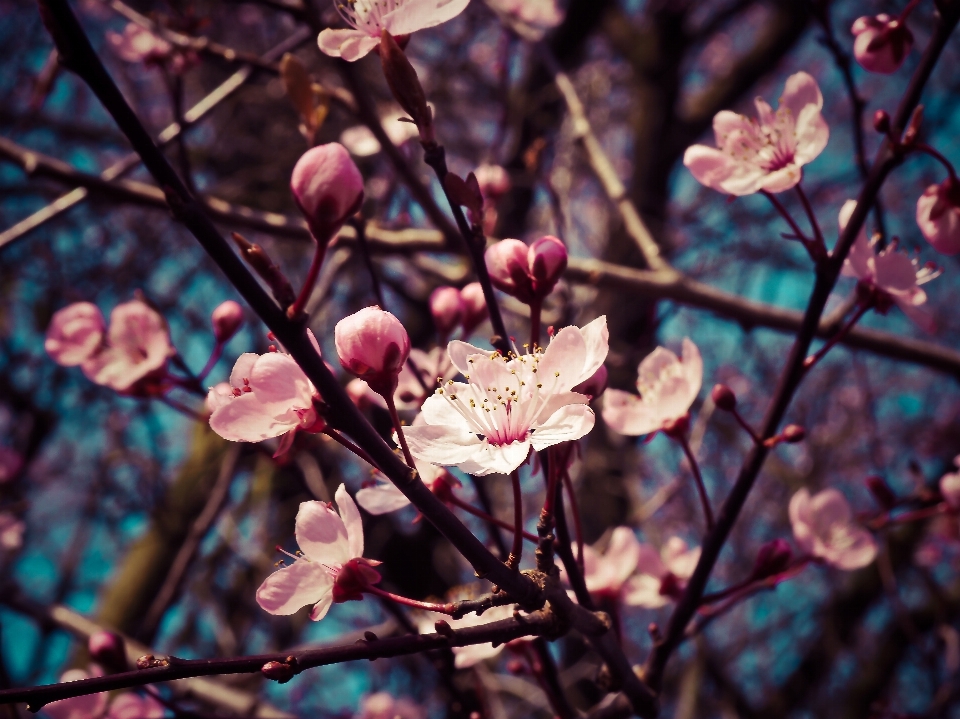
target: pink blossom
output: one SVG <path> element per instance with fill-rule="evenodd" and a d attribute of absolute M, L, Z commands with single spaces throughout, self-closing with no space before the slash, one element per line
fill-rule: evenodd
<path fill-rule="evenodd" d="M 801 167 L 816 158 L 826 146 L 830 131 L 821 114 L 823 99 L 816 81 L 804 71 L 789 76 L 776 114 L 763 98 L 755 99 L 758 121 L 727 110 L 717 113 L 713 123 L 717 148 L 695 145 L 688 148 L 684 156 L 684 164 L 700 183 L 719 191 L 735 195 L 748 195 L 759 191 L 782 192 L 795 186 L 801 179 Z"/>
<path fill-rule="evenodd" d="M 211 316 L 211 321 L 214 331 L 216 341 L 220 343 L 225 343 L 234 336 L 244 321 L 244 316 L 242 307 L 236 302 L 231 300 L 227 300 L 219 305 L 213 312 Z"/>
<path fill-rule="evenodd" d="M 20 520 L 14 515 L 8 512 L 0 511 L 0 549 L 7 551 L 12 551 L 18 549 L 22 546 L 24 532 L 26 528 L 24 522 Z"/>
<path fill-rule="evenodd" d="M 111 703 L 107 715 L 107 719 L 162 719 L 166 712 L 165 708 L 161 703 L 151 696 L 141 696 L 132 692 L 126 692 L 116 696 Z"/>
<path fill-rule="evenodd" d="M 488 317 L 488 309 L 482 287 L 478 281 L 467 285 L 461 290 L 461 295 L 464 305 L 464 312 L 462 324 L 463 337 L 467 338 L 479 324 Z"/>
<path fill-rule="evenodd" d="M 635 573 L 640 556 L 641 545 L 630 528 L 621 526 L 613 530 L 606 551 L 602 554 L 591 546 L 584 547 L 584 577 L 588 591 L 595 595 L 617 598 L 626 582 Z"/>
<path fill-rule="evenodd" d="M 134 300 L 116 306 L 111 313 L 105 348 L 96 353 L 82 363 L 82 369 L 85 375 L 95 383 L 109 387 L 121 393 L 137 394 L 144 389 L 142 381 L 164 374 L 168 359 L 176 353 L 170 342 L 167 325 L 162 317 L 144 302 Z"/>
<path fill-rule="evenodd" d="M 871 563 L 876 556 L 877 546 L 871 534 L 854 522 L 849 504 L 840 492 L 831 488 L 822 491 L 812 497 L 807 489 L 803 488 L 792 497 L 789 506 L 789 515 L 795 539 L 802 550 L 822 559 L 831 565 L 844 570 L 858 569 Z"/>
<path fill-rule="evenodd" d="M 943 475 L 940 480 L 939 484 L 939 488 L 944 500 L 949 507 L 953 509 L 960 509 L 960 455 L 954 459 L 954 464 L 957 470 Z"/>
<path fill-rule="evenodd" d="M 488 5 L 494 10 L 504 23 L 508 25 L 523 38 L 532 41 L 537 41 L 543 38 L 546 31 L 560 24 L 564 18 L 564 12 L 558 5 L 557 0 L 487 0 Z"/>
<path fill-rule="evenodd" d="M 107 691 L 92 694 L 68 698 L 52 702 L 43 706 L 43 711 L 52 719 L 96 719 L 104 714 L 109 700 Z M 60 683 L 78 681 L 102 675 L 97 666 L 93 665 L 90 672 L 80 669 L 71 669 L 63 673 L 60 678 Z"/>
<path fill-rule="evenodd" d="M 481 615 L 472 612 L 459 619 L 452 619 L 448 616 L 430 612 L 420 615 L 417 621 L 418 629 L 421 634 L 431 634 L 435 632 L 435 622 L 440 619 L 456 629 L 479 626 L 510 618 L 515 614 L 513 605 L 494 607 L 487 610 Z M 480 662 L 494 657 L 500 654 L 506 646 L 516 646 L 529 639 L 518 639 L 507 643 L 494 645 L 493 643 L 477 644 L 460 647 L 453 647 L 456 668 L 461 669 L 472 667 Z"/>
<path fill-rule="evenodd" d="M 326 242 L 333 237 L 347 219 L 359 210 L 364 196 L 363 178 L 346 149 L 338 143 L 330 143 L 309 149 L 296 163 L 291 178 L 291 188 L 295 201 L 306 219 L 312 233 L 319 242 Z"/>
<path fill-rule="evenodd" d="M 561 442 L 578 440 L 592 429 L 595 419 L 585 396 L 570 390 L 594 374 L 607 356 L 608 334 L 605 317 L 601 317 L 582 328 L 566 327 L 557 333 L 545 350 L 537 347 L 532 354 L 504 357 L 459 341 L 450 342 L 448 352 L 451 362 L 465 377 L 468 383 L 449 381 L 423 404 L 422 421 L 406 429 L 405 436 L 414 457 L 437 465 L 454 465 L 465 472 L 476 475 L 512 472 L 526 459 L 531 447 L 537 451 Z"/>
<path fill-rule="evenodd" d="M 92 356 L 100 348 L 106 328 L 104 317 L 97 306 L 88 302 L 79 302 L 67 306 L 54 314 L 47 330 L 44 347 L 46 351 L 55 362 L 63 366 L 73 366 L 80 365 Z"/>
<path fill-rule="evenodd" d="M 222 383 L 211 389 L 207 396 L 207 407 L 211 409 L 210 426 L 218 435 L 230 441 L 259 442 L 269 438 L 287 435 L 277 454 L 282 454 L 290 445 L 297 430 L 312 432 L 322 431 L 324 424 L 314 408 L 314 399 L 319 397 L 316 389 L 296 362 L 289 355 L 279 352 L 270 352 L 263 355 L 245 353 L 239 357 L 231 373 L 229 387 Z"/>
<path fill-rule="evenodd" d="M 501 165 L 489 164 L 484 163 L 474 171 L 481 193 L 485 200 L 496 201 L 501 196 L 510 190 L 511 186 L 511 181 L 508 173 Z"/>
<path fill-rule="evenodd" d="M 335 343 L 340 362 L 344 369 L 367 382 L 373 390 L 383 395 L 392 395 L 397 386 L 399 374 L 410 352 L 410 342 L 406 331 L 398 319 L 390 313 L 372 305 L 339 321 L 335 328 Z"/>
<path fill-rule="evenodd" d="M 939 273 L 929 266 L 920 267 L 917 260 L 897 250 L 897 242 L 892 242 L 877 254 L 868 239 L 862 228 L 842 266 L 842 275 L 857 279 L 861 287 L 872 293 L 876 309 L 884 315 L 892 304 L 896 304 L 909 318 L 926 331 L 931 332 L 936 328 L 932 315 L 926 306 L 927 295 L 919 286 L 934 279 Z M 839 220 L 841 232 L 846 225 L 856 206 L 856 200 L 848 200 L 841 209 Z"/>
<path fill-rule="evenodd" d="M 379 472 L 375 474 L 376 483 L 372 486 L 362 488 L 356 494 L 356 502 L 369 513 L 375 515 L 380 515 L 396 511 L 411 504 L 408 498 L 387 478 Z M 420 478 L 429 490 L 442 492 L 446 491 L 450 485 L 460 484 L 444 468 L 420 461 L 415 461 L 415 466 Z"/>
<path fill-rule="evenodd" d="M 268 576 L 261 585 L 256 594 L 258 604 L 266 611 L 275 615 L 289 615 L 308 605 L 313 605 L 310 615 L 311 620 L 318 621 L 324 617 L 332 604 L 361 598 L 357 588 L 380 581 L 379 573 L 374 568 L 379 562 L 362 558 L 364 543 L 362 523 L 359 511 L 342 483 L 334 495 L 340 512 L 336 512 L 330 504 L 318 501 L 301 502 L 295 523 L 295 535 L 301 551 L 297 556 L 289 555 L 294 561 Z"/>
<path fill-rule="evenodd" d="M 543 236 L 529 246 L 518 240 L 506 239 L 493 245 L 485 252 L 485 262 L 494 286 L 528 304 L 540 301 L 550 293 L 566 268 L 568 259 L 566 248 L 558 238 L 551 236 Z"/>
<path fill-rule="evenodd" d="M 850 30 L 855 37 L 854 48 L 854 55 L 858 63 L 865 69 L 871 72 L 890 74 L 898 70 L 913 46 L 913 36 L 909 29 L 897 18 L 892 18 L 885 13 L 874 16 L 864 16 L 857 19 Z"/>
<path fill-rule="evenodd" d="M 123 638 L 114 632 L 104 630 L 100 630 L 91 634 L 88 638 L 87 648 L 92 661 L 112 672 L 126 671 L 127 666 L 126 648 Z"/>
<path fill-rule="evenodd" d="M 666 605 L 671 599 L 675 599 L 685 589 L 687 580 L 691 577 L 699 560 L 701 551 L 700 547 L 690 548 L 680 537 L 671 537 L 666 543 L 659 554 L 653 547 L 647 544 L 641 544 L 636 569 L 636 574 L 628 580 L 625 588 L 624 601 L 627 605 L 651 608 L 658 608 Z"/>
<path fill-rule="evenodd" d="M 935 249 L 943 254 L 952 255 L 960 253 L 960 182 L 949 178 L 939 185 L 930 185 L 917 201 L 916 219 L 922 233 L 927 240 Z"/>
<path fill-rule="evenodd" d="M 686 337 L 682 344 L 682 359 L 663 347 L 658 347 L 639 364 L 637 386 L 640 396 L 610 388 L 604 393 L 602 415 L 608 426 L 620 434 L 638 436 L 662 430 L 667 423 L 685 417 L 700 391 L 703 372 L 702 358 L 696 345 Z"/>
<path fill-rule="evenodd" d="M 469 0 L 357 0 L 350 2 L 335 1 L 335 7 L 351 29 L 325 29 L 319 34 L 318 43 L 321 51 L 330 56 L 339 57 L 351 62 L 362 58 L 379 45 L 383 29 L 395 36 L 408 35 L 416 31 L 436 26 L 450 20 L 460 14 L 468 6 Z"/>
<path fill-rule="evenodd" d="M 106 37 L 116 53 L 123 61 L 134 63 L 143 62 L 147 64 L 158 64 L 169 58 L 173 52 L 173 48 L 170 43 L 146 29 L 132 22 L 127 24 L 122 35 L 108 30 Z"/>
<path fill-rule="evenodd" d="M 464 310 L 464 303 L 459 290 L 453 287 L 446 286 L 436 288 L 431 294 L 429 300 L 430 310 L 438 333 L 443 337 L 447 337 L 462 321 Z"/>
<path fill-rule="evenodd" d="M 23 456 L 18 452 L 11 448 L 0 445 L 0 484 L 7 482 L 14 478 L 22 469 L 24 462 Z"/>
<path fill-rule="evenodd" d="M 426 719 L 426 711 L 420 706 L 407 698 L 395 698 L 387 692 L 378 692 L 364 698 L 361 702 L 360 712 L 353 719 Z"/>

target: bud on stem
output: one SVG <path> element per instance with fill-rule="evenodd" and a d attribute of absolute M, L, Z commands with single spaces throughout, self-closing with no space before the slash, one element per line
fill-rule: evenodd
<path fill-rule="evenodd" d="M 427 104 L 425 94 L 415 70 L 392 35 L 385 28 L 381 35 L 379 50 L 385 78 L 393 96 L 404 110 L 410 115 L 419 130 L 421 143 L 426 146 L 435 144 L 432 114 Z"/>

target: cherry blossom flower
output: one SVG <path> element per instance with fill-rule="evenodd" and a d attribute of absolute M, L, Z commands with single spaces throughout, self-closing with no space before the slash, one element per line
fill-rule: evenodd
<path fill-rule="evenodd" d="M 378 472 L 374 476 L 376 484 L 362 488 L 356 494 L 356 502 L 370 514 L 379 515 L 389 513 L 410 505 L 409 499 L 385 476 Z M 455 479 L 442 467 L 420 461 L 415 463 L 415 467 L 423 483 L 432 491 L 441 495 L 444 491 L 449 491 L 450 485 L 459 486 L 459 482 Z"/>
<path fill-rule="evenodd" d="M 934 331 L 935 323 L 926 305 L 927 295 L 919 286 L 937 277 L 939 273 L 931 266 L 920 266 L 917 260 L 898 250 L 895 240 L 877 254 L 862 229 L 842 266 L 842 275 L 857 279 L 861 287 L 872 294 L 875 308 L 883 315 L 887 312 L 891 304 L 895 304 L 915 323 L 928 332 Z M 841 209 L 839 219 L 841 232 L 846 225 L 856 206 L 856 200 L 848 200 Z"/>
<path fill-rule="evenodd" d="M 423 634 L 434 633 L 436 620 L 441 620 L 447 623 L 454 629 L 459 629 L 487 624 L 510 618 L 514 615 L 515 606 L 510 605 L 490 608 L 478 616 L 476 612 L 472 612 L 459 619 L 452 619 L 448 616 L 430 612 L 419 615 L 417 622 L 419 632 Z M 513 647 L 530 640 L 522 638 L 502 644 L 495 645 L 491 643 L 470 645 L 461 647 L 453 647 L 455 668 L 462 669 L 472 667 L 480 662 L 494 657 L 500 654 L 505 647 Z"/>
<path fill-rule="evenodd" d="M 117 306 L 111 312 L 105 347 L 83 362 L 81 367 L 85 375 L 95 383 L 109 387 L 121 393 L 136 394 L 151 391 L 147 385 L 148 380 L 165 376 L 167 361 L 176 353 L 171 344 L 167 326 L 164 320 L 156 311 L 140 300 L 134 300 Z"/>
<path fill-rule="evenodd" d="M 24 522 L 20 520 L 14 515 L 8 512 L 0 511 L 0 550 L 11 551 L 18 549 L 22 546 L 24 532 L 26 528 Z"/>
<path fill-rule="evenodd" d="M 713 122 L 717 148 L 694 144 L 684 154 L 684 164 L 700 183 L 719 191 L 740 196 L 762 191 L 777 193 L 793 188 L 801 179 L 801 167 L 815 159 L 827 145 L 829 129 L 821 114 L 824 99 L 816 82 L 808 73 L 800 72 L 788 77 L 778 110 L 774 113 L 770 105 L 760 97 L 755 100 L 758 116 L 757 121 L 727 110 L 719 112 Z"/>
<path fill-rule="evenodd" d="M 627 581 L 624 593 L 624 602 L 629 605 L 650 608 L 658 608 L 664 606 L 672 599 L 676 599 L 683 591 L 699 560 L 701 551 L 700 547 L 690 548 L 680 537 L 671 537 L 666 543 L 659 554 L 653 547 L 647 544 L 640 544 L 639 558 L 636 565 L 636 574 Z"/>
<path fill-rule="evenodd" d="M 289 615 L 308 605 L 313 605 L 310 615 L 311 620 L 318 621 L 324 617 L 333 603 L 362 599 L 362 587 L 378 582 L 381 576 L 373 567 L 379 565 L 377 561 L 362 558 L 364 542 L 360 512 L 342 484 L 335 493 L 339 515 L 330 504 L 319 501 L 301 502 L 295 523 L 295 535 L 301 551 L 296 555 L 288 555 L 295 561 L 268 576 L 261 585 L 256 594 L 258 604 L 266 611 L 275 615 Z"/>
<path fill-rule="evenodd" d="M 468 337 L 478 325 L 488 317 L 488 309 L 482 287 L 479 282 L 472 282 L 461 289 L 461 298 L 464 303 L 464 312 L 462 324 L 462 330 L 464 339 Z"/>
<path fill-rule="evenodd" d="M 485 261 L 491 280 L 495 287 L 528 304 L 540 301 L 550 293 L 566 268 L 568 260 L 567 250 L 558 238 L 551 236 L 543 236 L 528 246 L 519 240 L 505 239 L 493 245 L 485 252 Z"/>
<path fill-rule="evenodd" d="M 449 381 L 424 403 L 422 412 L 423 424 L 415 424 L 404 431 L 413 457 L 439 465 L 454 465 L 466 473 L 477 475 L 512 472 L 526 459 L 531 447 L 537 451 L 561 442 L 578 440 L 591 430 L 595 420 L 593 412 L 586 404 L 589 398 L 570 390 L 595 373 L 608 352 L 608 333 L 604 316 L 581 328 L 567 327 L 558 332 L 546 349 L 536 348 L 532 354 L 504 357 L 459 341 L 449 343 L 448 354 L 453 364 L 467 379 L 468 383 Z"/>
<path fill-rule="evenodd" d="M 850 30 L 855 37 L 854 48 L 854 55 L 858 63 L 865 69 L 871 72 L 890 74 L 896 71 L 903 63 L 913 44 L 913 34 L 899 18 L 892 18 L 885 13 L 874 16 L 864 16 L 857 19 Z"/>
<path fill-rule="evenodd" d="M 602 415 L 608 426 L 618 433 L 631 436 L 638 436 L 661 430 L 670 422 L 681 419 L 687 415 L 701 388 L 703 369 L 702 359 L 698 349 L 693 342 L 686 338 L 682 342 L 682 359 L 678 358 L 673 352 L 662 347 L 657 348 L 641 362 L 638 368 L 637 386 L 640 396 L 610 388 L 604 393 Z"/>
<path fill-rule="evenodd" d="M 435 289 L 431 294 L 429 300 L 430 311 L 439 334 L 443 337 L 448 337 L 452 330 L 461 324 L 464 311 L 464 304 L 460 291 L 455 287 L 443 286 Z"/>
<path fill-rule="evenodd" d="M 227 300 L 219 305 L 213 312 L 211 316 L 211 322 L 214 329 L 215 340 L 219 343 L 224 343 L 233 337 L 241 326 L 244 320 L 243 308 L 236 302 L 232 300 Z"/>
<path fill-rule="evenodd" d="M 285 435 L 277 455 L 283 454 L 291 446 L 296 431 L 318 432 L 324 430 L 325 424 L 316 411 L 313 400 L 320 397 L 313 385 L 293 358 L 281 352 L 270 352 L 263 355 L 248 352 L 240 356 L 234 366 L 228 387 L 224 382 L 210 389 L 207 396 L 207 406 L 211 411 L 210 426 L 218 435 L 230 441 L 254 442 Z M 311 331 L 311 340 L 316 343 Z"/>
<path fill-rule="evenodd" d="M 627 581 L 636 571 L 641 552 L 641 545 L 630 528 L 621 526 L 614 529 L 606 549 L 602 554 L 591 546 L 584 546 L 584 578 L 588 591 L 594 595 L 616 599 Z"/>
<path fill-rule="evenodd" d="M 916 219 L 921 232 L 934 248 L 943 254 L 952 255 L 960 253 L 960 181 L 949 178 L 940 184 L 930 185 L 917 201 Z"/>
<path fill-rule="evenodd" d="M 334 0 L 335 7 L 351 29 L 325 29 L 319 35 L 318 44 L 321 51 L 330 56 L 339 57 L 352 62 L 362 58 L 379 45 L 383 29 L 395 37 L 406 35 L 444 23 L 459 15 L 468 6 L 469 0 L 356 0 L 349 2 Z"/>
<path fill-rule="evenodd" d="M 24 462 L 23 456 L 14 449 L 0 445 L 0 484 L 10 481 L 19 473 L 23 466 Z"/>
<path fill-rule="evenodd" d="M 851 570 L 866 566 L 874 560 L 877 550 L 875 541 L 869 532 L 855 523 L 848 502 L 840 492 L 831 488 L 822 491 L 812 497 L 807 489 L 803 488 L 792 497 L 789 506 L 789 515 L 795 539 L 803 550 L 840 569 Z"/>
<path fill-rule="evenodd" d="M 344 369 L 367 382 L 373 390 L 383 395 L 392 395 L 398 384 L 398 377 L 410 352 L 410 341 L 406 331 L 398 319 L 390 313 L 372 305 L 339 321 L 335 328 L 335 343 L 340 362 Z"/>
<path fill-rule="evenodd" d="M 158 64 L 169 58 L 173 52 L 173 48 L 170 43 L 146 29 L 132 22 L 126 25 L 122 34 L 108 31 L 106 35 L 107 40 L 121 59 L 127 62 L 133 63 Z"/>
<path fill-rule="evenodd" d="M 565 16 L 564 12 L 558 5 L 557 0 L 487 0 L 488 5 L 495 11 L 502 21 L 526 40 L 535 41 L 542 39 L 546 32 L 561 23 Z"/>
<path fill-rule="evenodd" d="M 88 302 L 79 302 L 67 306 L 54 314 L 48 327 L 44 347 L 46 351 L 54 361 L 62 366 L 75 366 L 80 365 L 96 353 L 101 346 L 106 327 L 106 323 L 102 314 L 97 306 Z"/>
<path fill-rule="evenodd" d="M 387 692 L 379 692 L 366 696 L 361 702 L 360 711 L 353 719 L 426 719 L 427 715 L 423 707 L 406 698 L 395 698 Z"/>
<path fill-rule="evenodd" d="M 325 243 L 333 237 L 347 219 L 359 210 L 364 198 L 364 186 L 363 177 L 345 148 L 338 143 L 329 143 L 312 148 L 303 154 L 295 165 L 291 178 L 291 190 L 296 203 L 305 217 L 312 233 L 319 243 Z"/>
<path fill-rule="evenodd" d="M 955 510 L 960 509 L 960 455 L 954 459 L 954 464 L 956 471 L 945 474 L 941 478 L 939 482 L 939 488 L 945 502 L 950 508 Z"/>

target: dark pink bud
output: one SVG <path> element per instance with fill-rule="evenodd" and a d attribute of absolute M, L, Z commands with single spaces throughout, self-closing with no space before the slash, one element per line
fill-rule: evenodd
<path fill-rule="evenodd" d="M 335 343 L 341 365 L 350 373 L 366 381 L 374 391 L 384 396 L 392 394 L 396 388 L 398 375 L 410 351 L 410 342 L 406 330 L 395 316 L 374 306 L 366 308 L 341 320 L 335 327 Z"/>
<path fill-rule="evenodd" d="M 263 676 L 282 684 L 287 682 L 295 676 L 296 672 L 292 663 L 275 661 L 271 661 L 264 664 L 261 670 Z"/>
<path fill-rule="evenodd" d="M 318 242 L 326 243 L 333 237 L 347 219 L 359 210 L 364 196 L 362 176 L 345 148 L 338 143 L 330 143 L 313 148 L 305 153 L 296 164 L 291 179 L 291 188 L 295 201 L 306 219 L 312 233 Z"/>
<path fill-rule="evenodd" d="M 537 296 L 541 298 L 546 297 L 553 289 L 556 283 L 567 267 L 568 257 L 566 248 L 558 238 L 551 236 L 544 236 L 533 242 L 528 251 L 528 262 L 530 274 L 533 278 L 534 290 Z"/>
<path fill-rule="evenodd" d="M 889 75 L 899 69 L 913 45 L 913 36 L 909 29 L 897 18 L 892 18 L 886 14 L 880 14 L 876 16 L 866 16 L 858 18 L 850 29 L 855 38 L 854 55 L 858 63 L 868 71 Z"/>
<path fill-rule="evenodd" d="M 890 119 L 889 114 L 884 110 L 880 109 L 875 112 L 873 120 L 873 125 L 876 132 L 883 134 L 887 134 L 890 130 Z"/>
<path fill-rule="evenodd" d="M 764 544 L 758 551 L 751 578 L 755 580 L 763 579 L 781 573 L 787 569 L 792 558 L 792 551 L 790 546 L 785 540 L 778 538 Z"/>
<path fill-rule="evenodd" d="M 528 271 L 528 253 L 530 248 L 520 240 L 512 239 L 505 239 L 493 245 L 486 250 L 485 261 L 493 285 L 502 291 L 528 304 L 536 299 L 536 294 L 534 290 L 533 280 Z"/>
<path fill-rule="evenodd" d="M 785 427 L 781 435 L 784 442 L 789 443 L 798 443 L 803 441 L 807 435 L 804 428 L 795 424 L 791 424 Z"/>
<path fill-rule="evenodd" d="M 896 495 L 886 481 L 881 476 L 872 475 L 865 478 L 865 484 L 877 502 L 879 506 L 886 510 L 893 508 L 897 504 L 897 499 Z"/>
<path fill-rule="evenodd" d="M 606 389 L 608 377 L 608 372 L 605 365 L 601 365 L 591 377 L 574 387 L 572 391 L 594 398 L 598 397 Z"/>
<path fill-rule="evenodd" d="M 717 408 L 723 411 L 731 412 L 735 410 L 737 401 L 734 393 L 729 387 L 723 384 L 716 384 L 712 390 L 711 396 L 714 403 Z"/>
<path fill-rule="evenodd" d="M 672 438 L 680 438 L 685 436 L 689 428 L 690 416 L 687 414 L 678 418 L 665 421 L 662 430 L 666 435 Z"/>
<path fill-rule="evenodd" d="M 511 183 L 509 175 L 501 165 L 484 164 L 476 169 L 475 174 L 481 192 L 484 198 L 494 201 L 510 190 Z"/>
<path fill-rule="evenodd" d="M 458 289 L 449 286 L 445 287 L 439 287 L 432 292 L 429 301 L 430 310 L 436 327 L 440 335 L 445 338 L 462 322 L 464 313 L 464 302 Z"/>
<path fill-rule="evenodd" d="M 115 673 L 127 671 L 127 660 L 124 639 L 117 634 L 109 631 L 96 631 L 88 637 L 88 650 L 92 661 L 101 666 L 109 673 Z"/>
<path fill-rule="evenodd" d="M 212 313 L 211 318 L 216 341 L 223 344 L 233 337 L 243 323 L 244 317 L 242 308 L 236 301 L 228 300 L 219 305 Z"/>
<path fill-rule="evenodd" d="M 487 318 L 488 310 L 482 287 L 478 281 L 467 285 L 460 291 L 461 298 L 463 302 L 463 309 L 462 328 L 464 337 L 468 336 L 477 326 Z"/>

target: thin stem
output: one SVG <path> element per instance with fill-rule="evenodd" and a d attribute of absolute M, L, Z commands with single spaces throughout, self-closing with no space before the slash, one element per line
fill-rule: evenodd
<path fill-rule="evenodd" d="M 491 515 L 478 508 L 474 507 L 465 501 L 455 495 L 451 494 L 447 499 L 451 504 L 470 514 L 511 532 L 514 532 L 514 525 Z M 524 539 L 533 542 L 538 542 L 538 537 L 530 532 L 524 531 L 522 533 Z"/>
<path fill-rule="evenodd" d="M 539 346 L 541 329 L 542 300 L 538 299 L 533 300 L 530 304 L 531 319 L 530 326 L 530 351 L 532 352 Z"/>
<path fill-rule="evenodd" d="M 846 336 L 861 317 L 871 308 L 872 304 L 868 302 L 862 302 L 858 307 L 854 314 L 833 336 L 829 338 L 821 348 L 813 355 L 807 357 L 804 361 L 804 370 L 807 371 L 823 358 L 829 350 L 837 344 Z"/>
<path fill-rule="evenodd" d="M 931 146 L 925 143 L 914 143 L 910 149 L 927 154 L 936 159 L 946 168 L 952 181 L 956 183 L 960 183 L 955 169 L 952 163 L 941 153 Z"/>
<path fill-rule="evenodd" d="M 714 525 L 714 518 L 712 509 L 707 495 L 700 468 L 690 447 L 687 438 L 684 434 L 680 433 L 673 437 L 680 445 L 690 464 L 695 479 L 698 492 L 704 513 L 708 532 L 713 530 Z"/>
<path fill-rule="evenodd" d="M 219 360 L 222 355 L 224 347 L 224 343 L 217 341 L 208 360 L 196 378 L 197 382 L 202 382 Z"/>
<path fill-rule="evenodd" d="M 796 237 L 803 245 L 812 258 L 814 253 L 811 249 L 811 242 L 800 228 L 798 224 L 775 195 L 769 191 L 763 190 L 760 192 L 767 198 L 782 217 L 787 221 Z"/>
<path fill-rule="evenodd" d="M 824 237 L 810 202 L 806 194 L 802 188 L 802 184 L 798 183 L 795 187 L 808 218 L 814 235 L 814 246 L 817 248 L 819 259 L 826 255 L 826 247 Z"/>
<path fill-rule="evenodd" d="M 761 438 L 757 433 L 742 416 L 735 407 L 731 412 L 735 419 L 740 425 L 750 436 L 754 442 L 758 444 L 762 442 Z"/>
<path fill-rule="evenodd" d="M 556 552 L 563 563 L 578 603 L 591 611 L 595 608 L 592 598 L 586 587 L 583 572 L 572 552 L 572 544 L 567 524 L 563 501 L 563 483 L 558 483 L 555 489 L 556 500 L 554 513 L 557 539 L 556 546 Z"/>
<path fill-rule="evenodd" d="M 522 555 L 523 521 L 522 494 L 519 473 L 519 469 L 515 469 L 511 474 L 513 493 L 514 515 L 514 535 L 512 547 L 506 565 L 512 569 L 518 570 Z"/>
<path fill-rule="evenodd" d="M 367 452 L 347 439 L 333 428 L 327 427 L 322 433 L 328 436 L 365 461 L 376 469 L 380 469 L 378 465 Z"/>
<path fill-rule="evenodd" d="M 298 319 L 303 313 L 319 274 L 325 255 L 328 241 L 320 241 L 314 237 L 316 243 L 315 252 L 305 280 L 300 292 L 294 303 L 287 310 L 287 316 L 291 319 Z"/>
<path fill-rule="evenodd" d="M 435 612 L 448 615 L 452 615 L 455 609 L 454 605 L 450 603 L 440 604 L 416 600 L 405 597 L 388 592 L 373 585 L 368 585 L 362 590 L 405 606 L 422 610 Z"/>
<path fill-rule="evenodd" d="M 910 0 L 910 1 L 901 13 L 898 20 L 901 24 L 906 20 L 912 12 L 919 4 L 920 0 Z"/>
<path fill-rule="evenodd" d="M 189 418 L 201 423 L 207 423 L 207 418 L 178 401 L 166 396 L 161 396 L 160 401 Z"/>
<path fill-rule="evenodd" d="M 529 667 L 545 694 L 555 715 L 560 719 L 574 719 L 579 715 L 568 701 L 561 685 L 555 664 L 545 641 L 539 638 L 531 642 L 524 644 L 525 654 Z"/>
<path fill-rule="evenodd" d="M 382 287 L 373 263 L 366 235 L 366 223 L 361 219 L 355 216 L 348 221 L 356 233 L 356 240 L 359 251 L 369 274 L 374 295 L 381 309 L 386 309 Z"/>
<path fill-rule="evenodd" d="M 392 391 L 383 395 L 387 404 L 393 425 L 397 433 L 399 443 L 407 464 L 411 468 L 415 468 L 415 464 L 414 459 L 407 444 L 404 434 L 402 424 L 398 415 Z"/>
<path fill-rule="evenodd" d="M 570 507 L 573 520 L 575 537 L 577 548 L 576 562 L 582 575 L 585 572 L 584 563 L 584 543 L 581 519 L 575 491 L 571 478 L 569 474 L 568 467 L 564 466 L 560 471 L 560 475 L 570 503 Z"/>

